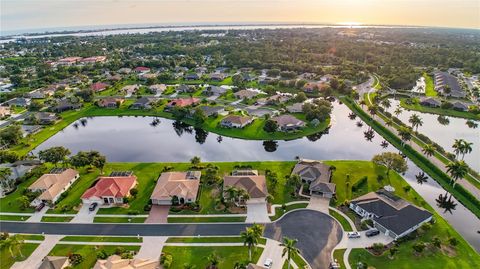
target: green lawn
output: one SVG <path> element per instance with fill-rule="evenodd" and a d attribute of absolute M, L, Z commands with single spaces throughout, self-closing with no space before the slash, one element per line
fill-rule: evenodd
<path fill-rule="evenodd" d="M 305 201 L 305 203 L 302 203 L 294 204 L 286 206 L 286 209 L 284 210 L 280 207 L 275 208 L 275 215 L 270 217 L 270 218 L 272 221 L 276 220 L 282 216 L 286 213 L 290 211 L 295 209 L 306 208 L 308 204 L 308 201 Z"/>
<path fill-rule="evenodd" d="M 480 114 L 476 114 L 471 112 L 465 111 L 459 111 L 452 109 L 447 109 L 423 106 L 418 103 L 418 99 L 413 99 L 416 101 L 412 104 L 408 104 L 405 102 L 405 98 L 401 98 L 400 105 L 404 108 L 410 110 L 433 114 L 449 116 L 468 119 L 480 120 Z M 469 128 L 466 125 L 465 128 Z"/>
<path fill-rule="evenodd" d="M 248 251 L 247 247 L 234 246 L 214 247 L 181 247 L 165 246 L 161 252 L 172 255 L 173 259 L 173 263 L 170 269 L 183 269 L 184 264 L 188 263 L 189 264 L 196 265 L 196 268 L 205 268 L 207 265 L 206 257 L 215 252 L 220 258 L 220 262 L 217 268 L 234 268 L 234 263 L 239 262 L 248 261 Z M 256 263 L 264 249 L 257 247 L 257 249 L 252 256 L 253 262 Z"/>
<path fill-rule="evenodd" d="M 344 261 L 343 256 L 346 250 L 347 249 L 337 249 L 335 250 L 334 251 L 333 256 L 336 261 L 340 264 L 341 268 L 344 268 Z"/>
<path fill-rule="evenodd" d="M 57 217 L 45 216 L 40 220 L 43 222 L 69 222 L 74 218 L 72 217 Z"/>
<path fill-rule="evenodd" d="M 166 242 L 167 243 L 243 243 L 243 239 L 240 237 L 230 237 L 226 236 L 228 237 L 169 237 Z M 261 238 L 259 242 L 259 244 L 263 244 L 264 245 L 266 244 L 266 240 L 265 238 Z"/>
<path fill-rule="evenodd" d="M 433 97 L 438 95 L 438 94 L 434 89 L 434 85 L 433 78 L 429 75 L 426 73 L 424 73 L 423 76 L 425 80 L 426 85 L 425 90 L 425 95 L 428 96 Z"/>
<path fill-rule="evenodd" d="M 20 246 L 20 251 L 23 256 L 21 256 L 19 252 L 14 252 L 15 258 L 12 258 L 8 248 L 0 248 L 0 269 L 8 269 L 17 261 L 23 261 L 27 259 L 38 246 L 40 244 L 29 243 L 25 243 Z"/>
<path fill-rule="evenodd" d="M 104 246 L 84 245 L 86 246 L 78 245 L 73 245 L 57 244 L 49 253 L 50 256 L 67 256 L 70 254 L 79 254 L 83 256 L 83 261 L 78 265 L 72 268 L 80 268 L 84 269 L 91 268 L 95 265 L 97 258 L 97 253 L 102 250 L 105 250 L 107 254 L 111 255 L 114 254 L 117 247 L 121 247 L 126 250 L 138 252 L 140 246 Z"/>
<path fill-rule="evenodd" d="M 14 216 L 10 215 L 0 215 L 0 220 L 7 221 L 25 221 L 30 217 L 26 216 L 18 216 L 12 215 Z"/>
<path fill-rule="evenodd" d="M 136 238 L 138 237 L 131 237 L 115 236 L 117 237 L 111 236 L 65 236 L 59 241 L 80 242 L 135 242 L 139 242 L 139 243 L 143 242 L 143 238 L 142 237 Z"/>
<path fill-rule="evenodd" d="M 245 222 L 246 218 L 247 217 L 174 217 L 176 218 L 169 217 L 168 219 L 168 223 L 192 223 L 197 222 L 201 223 L 206 222 L 204 223 L 217 222 Z"/>
<path fill-rule="evenodd" d="M 46 238 L 42 235 L 30 234 L 20 234 L 21 238 L 24 240 L 31 240 L 42 241 Z"/>
<path fill-rule="evenodd" d="M 329 209 L 329 214 L 337 220 L 341 225 L 344 231 L 353 231 L 353 230 L 349 222 L 341 215 L 335 211 Z"/>
<path fill-rule="evenodd" d="M 141 217 L 134 217 L 130 218 L 122 217 L 95 217 L 94 219 L 94 223 L 144 223 L 146 219 L 147 218 Z"/>

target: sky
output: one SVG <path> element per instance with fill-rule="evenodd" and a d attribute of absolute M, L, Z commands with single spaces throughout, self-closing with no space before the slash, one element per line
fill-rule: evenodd
<path fill-rule="evenodd" d="M 433 26 L 463 28 L 475 28 L 480 29 L 480 0 L 0 0 L 0 28 L 2 33 L 28 29 L 88 26 L 100 25 L 139 24 L 170 24 L 235 23 L 348 23 L 352 22 L 364 24 Z"/>

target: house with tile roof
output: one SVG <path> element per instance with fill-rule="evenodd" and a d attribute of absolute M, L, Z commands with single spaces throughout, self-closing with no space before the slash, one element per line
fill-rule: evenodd
<path fill-rule="evenodd" d="M 224 118 L 220 121 L 220 125 L 223 127 L 228 128 L 242 128 L 252 123 L 254 119 L 253 117 L 247 116 L 233 115 L 229 115 Z"/>
<path fill-rule="evenodd" d="M 113 255 L 104 260 L 97 260 L 96 264 L 94 265 L 93 269 L 154 269 L 158 268 L 159 264 L 159 260 L 149 259 L 142 259 L 138 258 L 130 259 L 123 259 L 117 255 Z"/>
<path fill-rule="evenodd" d="M 183 107 L 192 106 L 199 103 L 200 101 L 200 99 L 191 97 L 192 98 L 184 98 L 174 99 L 172 100 L 166 105 L 165 110 L 168 111 L 174 108 L 175 107 Z"/>
<path fill-rule="evenodd" d="M 125 99 L 121 98 L 111 97 L 108 97 L 101 99 L 98 101 L 97 100 L 97 104 L 99 107 L 110 108 L 115 108 L 119 107 L 123 102 L 124 104 Z"/>
<path fill-rule="evenodd" d="M 276 122 L 281 131 L 285 131 L 284 132 L 288 131 L 297 130 L 302 128 L 306 125 L 304 121 L 300 120 L 293 116 L 292 115 L 284 114 L 285 115 L 275 116 L 277 117 L 272 117 L 272 120 Z"/>
<path fill-rule="evenodd" d="M 372 220 L 375 228 L 396 240 L 409 234 L 423 225 L 423 224 L 432 220 L 433 215 L 425 209 L 413 205 L 390 192 L 383 189 L 376 192 L 371 192 L 352 200 L 349 207 L 357 214 L 364 219 L 368 219 Z"/>
<path fill-rule="evenodd" d="M 336 189 L 336 185 L 331 182 L 331 171 L 329 166 L 319 161 L 305 160 L 300 160 L 295 166 L 292 172 L 292 176 L 294 174 L 300 176 L 301 180 L 309 184 L 310 195 L 314 194 L 329 198 L 334 197 Z"/>
<path fill-rule="evenodd" d="M 67 191 L 70 186 L 79 178 L 79 172 L 73 169 L 53 169 L 48 173 L 43 175 L 39 178 L 32 184 L 27 188 L 33 192 L 42 192 L 37 198 L 32 201 L 33 206 L 43 203 L 53 204 L 56 202 L 63 192 Z"/>
<path fill-rule="evenodd" d="M 172 205 L 172 198 L 177 197 L 179 204 L 191 203 L 196 201 L 200 184 L 201 171 L 189 171 L 187 172 L 166 172 L 161 174 L 157 181 L 157 183 L 151 197 L 152 204 L 161 205 Z"/>
<path fill-rule="evenodd" d="M 62 256 L 45 256 L 47 257 L 43 258 L 42 262 L 38 268 L 39 269 L 62 269 L 66 268 L 70 266 L 70 262 L 68 257 Z"/>
<path fill-rule="evenodd" d="M 109 84 L 101 82 L 97 82 L 92 84 L 91 83 L 90 89 L 94 91 L 95 92 L 100 92 L 104 90 L 108 87 L 109 87 Z"/>
<path fill-rule="evenodd" d="M 223 194 L 224 198 L 228 198 L 228 194 L 227 190 L 231 187 L 238 189 L 242 189 L 246 191 L 249 195 L 249 199 L 264 199 L 268 196 L 268 192 L 265 175 L 258 175 L 258 172 L 254 171 L 251 173 L 247 173 L 244 171 L 240 173 L 234 171 L 231 176 L 225 176 L 223 184 Z M 247 201 L 240 201 L 242 200 L 236 202 L 243 203 Z"/>
<path fill-rule="evenodd" d="M 130 196 L 130 190 L 134 188 L 137 184 L 137 177 L 133 175 L 126 175 L 112 176 L 105 177 L 99 177 L 95 185 L 85 191 L 81 198 L 84 204 L 90 204 L 95 202 L 101 205 L 103 204 L 112 205 L 119 204 L 123 204 L 125 198 Z"/>

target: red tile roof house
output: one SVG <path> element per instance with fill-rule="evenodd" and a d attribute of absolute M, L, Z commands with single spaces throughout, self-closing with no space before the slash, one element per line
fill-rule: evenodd
<path fill-rule="evenodd" d="M 132 175 L 132 176 L 103 177 L 100 177 L 95 185 L 87 190 L 81 197 L 83 204 L 90 204 L 95 202 L 101 205 L 114 205 L 123 204 L 125 198 L 130 196 L 130 190 L 137 185 L 137 177 Z"/>
<path fill-rule="evenodd" d="M 145 67 L 139 66 L 141 67 L 136 67 L 134 70 L 134 72 L 139 73 L 145 73 L 150 71 L 150 69 L 151 68 Z"/>
<path fill-rule="evenodd" d="M 200 99 L 191 97 L 193 98 L 186 98 L 174 99 L 167 104 L 165 108 L 166 111 L 168 111 L 175 107 L 185 107 L 197 104 L 200 102 Z"/>
<path fill-rule="evenodd" d="M 93 83 L 90 87 L 90 89 L 94 91 L 95 92 L 100 92 L 106 89 L 106 88 L 110 85 L 102 82 L 95 82 L 97 83 Z"/>

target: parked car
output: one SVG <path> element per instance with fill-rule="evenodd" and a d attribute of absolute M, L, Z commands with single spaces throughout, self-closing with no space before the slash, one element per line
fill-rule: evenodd
<path fill-rule="evenodd" d="M 43 202 L 39 204 L 35 209 L 37 211 L 41 211 L 45 206 L 45 202 L 44 204 Z"/>
<path fill-rule="evenodd" d="M 94 202 L 96 203 L 92 203 L 89 207 L 89 211 L 94 211 L 98 205 L 98 203 Z"/>
<path fill-rule="evenodd" d="M 264 266 L 267 268 L 271 268 L 273 263 L 273 260 L 269 258 L 267 258 L 264 263 Z"/>
<path fill-rule="evenodd" d="M 330 269 L 340 269 L 341 267 L 339 263 L 338 263 L 336 259 L 330 263 L 329 268 Z"/>
<path fill-rule="evenodd" d="M 380 233 L 379 230 L 375 229 L 371 229 L 369 230 L 364 234 L 368 237 L 370 237 L 378 235 Z"/>
<path fill-rule="evenodd" d="M 361 237 L 359 232 L 348 232 L 347 234 L 348 238 L 359 238 Z"/>

